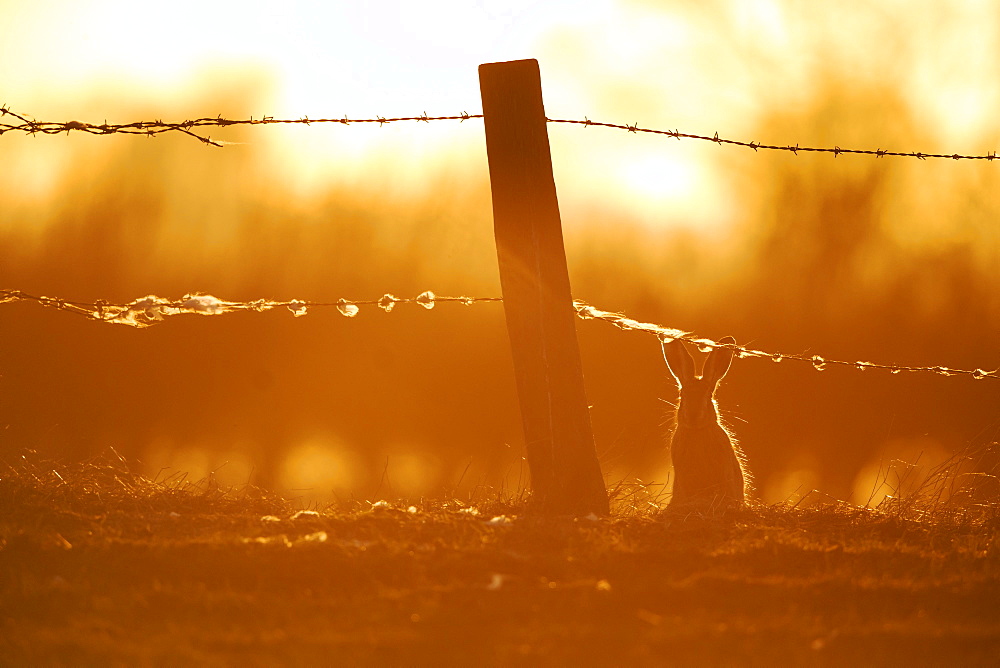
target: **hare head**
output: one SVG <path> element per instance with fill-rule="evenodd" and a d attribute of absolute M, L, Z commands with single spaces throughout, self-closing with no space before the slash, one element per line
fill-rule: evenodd
<path fill-rule="evenodd" d="M 689 427 L 709 426 L 718 423 L 718 415 L 714 395 L 716 389 L 730 367 L 734 352 L 732 347 L 716 347 L 710 353 L 705 361 L 702 376 L 697 375 L 695 369 L 695 360 L 679 340 L 675 340 L 662 345 L 664 358 L 671 373 L 677 381 L 680 388 L 680 400 L 678 406 L 678 425 Z M 728 346 L 735 346 L 735 339 L 728 335 L 719 342 Z"/>

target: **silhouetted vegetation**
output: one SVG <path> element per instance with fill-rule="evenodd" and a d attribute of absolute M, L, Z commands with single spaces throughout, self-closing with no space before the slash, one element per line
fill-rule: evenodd
<path fill-rule="evenodd" d="M 478 499 L 355 501 L 305 511 L 253 486 L 223 489 L 210 479 L 192 481 L 177 475 L 148 480 L 112 453 L 80 464 L 60 464 L 28 454 L 0 468 L 0 648 L 6 665 L 88 665 L 95 664 L 399 662 L 409 665 L 530 662 L 547 664 L 644 662 L 721 663 L 990 663 L 1000 649 L 997 491 L 944 503 L 927 487 L 873 510 L 826 502 L 761 506 L 715 518 L 658 516 L 657 494 L 641 486 L 619 486 L 610 519 L 541 518 L 527 514 L 523 500 L 484 491 Z M 954 478 L 954 468 L 942 472 L 938 481 Z"/>

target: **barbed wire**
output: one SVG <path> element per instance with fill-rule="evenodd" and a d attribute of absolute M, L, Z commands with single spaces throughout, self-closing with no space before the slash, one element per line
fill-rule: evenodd
<path fill-rule="evenodd" d="M 945 376 L 966 375 L 978 380 L 987 379 L 1000 380 L 1000 368 L 990 371 L 981 369 L 969 370 L 940 366 L 912 366 L 870 362 L 837 360 L 818 355 L 780 353 L 763 351 L 735 344 L 725 344 L 711 339 L 699 337 L 689 332 L 632 319 L 623 314 L 598 309 L 580 300 L 574 300 L 574 307 L 579 318 L 587 320 L 596 319 L 609 323 L 625 331 L 641 331 L 655 335 L 661 342 L 666 343 L 675 340 L 684 340 L 694 345 L 704 353 L 716 348 L 731 348 L 739 358 L 755 357 L 760 358 L 767 358 L 776 363 L 787 360 L 809 363 L 818 371 L 823 371 L 830 365 L 848 367 L 861 372 L 874 369 L 886 370 L 893 374 L 905 372 L 929 372 Z"/>
<path fill-rule="evenodd" d="M 180 132 L 211 146 L 223 147 L 226 142 L 212 140 L 210 136 L 199 134 L 193 130 L 198 128 L 281 124 L 289 125 L 336 124 L 374 124 L 383 125 L 401 122 L 461 121 L 483 118 L 483 114 L 469 114 L 463 111 L 460 115 L 442 116 L 428 116 L 426 112 L 418 116 L 351 119 L 346 116 L 339 118 L 320 118 L 276 119 L 270 116 L 240 120 L 208 117 L 178 122 L 142 121 L 120 124 L 92 124 L 79 121 L 59 122 L 37 121 L 16 113 L 5 107 L 0 107 L 0 117 L 8 115 L 20 120 L 19 124 L 0 123 L 0 135 L 14 130 L 30 134 L 59 134 L 64 132 L 79 131 L 97 135 L 126 134 L 153 136 L 168 132 Z M 1000 158 L 995 151 L 980 155 L 890 151 L 885 149 L 858 149 L 835 147 L 819 147 L 766 144 L 755 141 L 744 141 L 722 138 L 717 132 L 712 136 L 684 133 L 677 130 L 665 130 L 640 127 L 636 124 L 621 124 L 593 121 L 585 116 L 584 120 L 545 118 L 548 123 L 601 127 L 636 133 L 656 134 L 677 139 L 692 139 L 749 148 L 755 151 L 763 150 L 791 152 L 796 155 L 800 152 L 830 153 L 837 157 L 842 154 L 872 155 L 876 157 L 907 157 L 919 159 L 985 160 L 991 162 Z"/>
<path fill-rule="evenodd" d="M 361 306 L 374 305 L 389 313 L 399 304 L 417 304 L 427 309 L 433 309 L 436 304 L 452 302 L 467 305 L 479 302 L 501 302 L 502 298 L 490 297 L 440 296 L 428 290 L 412 298 L 397 297 L 388 293 L 375 300 L 348 300 L 342 298 L 332 302 L 326 302 L 294 299 L 285 301 L 264 299 L 259 299 L 247 302 L 227 301 L 204 293 L 190 293 L 177 300 L 171 300 L 153 295 L 149 295 L 126 303 L 110 303 L 106 301 L 83 302 L 44 296 L 35 296 L 16 290 L 0 290 L 0 304 L 21 301 L 29 301 L 104 322 L 143 328 L 162 322 L 166 317 L 183 314 L 218 315 L 240 311 L 264 312 L 283 307 L 288 309 L 296 317 L 307 315 L 310 309 L 334 307 L 345 317 L 355 317 L 359 312 Z"/>
<path fill-rule="evenodd" d="M 143 328 L 159 323 L 169 316 L 184 314 L 215 315 L 240 311 L 262 312 L 284 307 L 297 317 L 307 315 L 310 309 L 334 307 L 345 317 L 357 316 L 361 306 L 377 306 L 385 312 L 391 312 L 397 304 L 416 304 L 431 310 L 438 303 L 458 303 L 466 306 L 487 302 L 498 303 L 504 301 L 499 297 L 440 296 L 428 290 L 413 298 L 400 298 L 388 293 L 378 299 L 362 300 L 313 301 L 296 299 L 284 301 L 261 299 L 245 302 L 227 301 L 202 293 L 189 293 L 177 301 L 150 295 L 125 303 L 115 304 L 104 301 L 84 302 L 44 296 L 35 296 L 16 290 L 0 290 L 0 305 L 20 301 L 26 301 L 80 315 L 102 322 L 120 324 Z M 601 310 L 580 300 L 574 300 L 573 305 L 577 316 L 584 320 L 600 320 L 626 331 L 641 331 L 655 335 L 662 342 L 685 340 L 705 353 L 715 348 L 731 348 L 739 358 L 765 358 L 777 363 L 787 360 L 807 363 L 820 372 L 830 365 L 847 367 L 860 371 L 879 369 L 895 374 L 903 372 L 928 372 L 946 376 L 964 375 L 979 380 L 988 378 L 1000 381 L 1000 368 L 991 371 L 958 369 L 944 366 L 913 366 L 831 359 L 818 355 L 796 354 L 770 352 L 733 344 L 726 344 L 677 329 L 635 320 L 621 313 Z"/>
<path fill-rule="evenodd" d="M 761 149 L 766 150 L 791 152 L 796 155 L 800 152 L 831 153 L 836 157 L 842 154 L 850 154 L 873 155 L 879 158 L 888 156 L 901 157 L 909 157 L 925 160 L 929 158 L 977 160 L 993 161 L 998 159 L 996 151 L 981 155 L 943 154 L 916 152 L 900 152 L 881 149 L 846 149 L 839 146 L 829 147 L 811 147 L 784 145 L 771 145 L 753 141 L 747 142 L 722 138 L 716 133 L 712 136 L 682 133 L 677 130 L 662 130 L 638 127 L 638 125 L 619 124 L 591 121 L 585 117 L 584 121 L 561 119 L 546 119 L 550 123 L 557 123 L 601 127 L 624 130 L 630 133 L 644 133 L 662 135 L 678 139 L 692 139 L 709 141 L 720 145 L 724 144 L 752 148 L 755 152 Z"/>
<path fill-rule="evenodd" d="M 773 362 L 781 362 L 785 360 L 810 363 L 816 371 L 823 371 L 829 365 L 849 367 L 861 372 L 871 369 L 883 369 L 895 375 L 905 371 L 934 373 L 944 376 L 966 375 L 978 380 L 986 378 L 1000 380 L 1000 368 L 989 371 L 981 369 L 956 369 L 944 366 L 909 366 L 897 364 L 884 364 L 872 362 L 837 360 L 817 355 L 775 353 L 730 343 L 721 343 L 712 339 L 703 338 L 689 332 L 648 322 L 640 322 L 620 313 L 609 311 L 603 311 L 579 300 L 573 300 L 573 307 L 579 317 L 585 320 L 601 320 L 625 331 L 640 331 L 655 335 L 663 344 L 677 339 L 696 345 L 701 352 L 708 352 L 716 348 L 728 348 L 734 350 L 738 358 L 759 357 L 769 359 Z"/>
<path fill-rule="evenodd" d="M 100 135 L 117 134 L 128 134 L 152 136 L 168 132 L 180 132 L 209 145 L 222 148 L 225 143 L 194 132 L 196 128 L 283 124 L 288 125 L 337 124 L 374 124 L 383 125 L 401 122 L 425 122 L 449 120 L 465 121 L 474 118 L 482 118 L 482 114 L 472 115 L 465 112 L 452 116 L 428 116 L 425 111 L 421 116 L 405 117 L 380 117 L 359 119 L 341 118 L 320 118 L 278 119 L 268 116 L 238 120 L 225 119 L 220 116 L 201 118 L 170 123 L 160 120 L 135 122 L 120 124 L 92 124 L 79 121 L 59 122 L 46 122 L 33 120 L 16 113 L 5 107 L 0 107 L 0 117 L 9 115 L 19 120 L 21 124 L 10 124 L 0 123 L 0 135 L 12 131 L 19 131 L 29 134 L 59 134 L 63 132 L 77 131 Z"/>

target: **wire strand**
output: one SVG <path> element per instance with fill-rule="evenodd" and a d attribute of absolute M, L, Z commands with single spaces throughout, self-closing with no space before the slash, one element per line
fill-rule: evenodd
<path fill-rule="evenodd" d="M 905 372 L 929 372 L 944 376 L 965 375 L 977 380 L 988 379 L 1000 380 L 1000 368 L 990 371 L 978 368 L 973 370 L 960 369 L 943 366 L 912 366 L 862 361 L 850 361 L 833 359 L 818 355 L 794 354 L 764 351 L 735 344 L 725 344 L 711 339 L 700 337 L 688 332 L 651 323 L 641 322 L 630 318 L 623 314 L 598 309 L 580 300 L 574 300 L 574 307 L 579 317 L 586 320 L 596 319 L 606 322 L 626 331 L 643 331 L 657 336 L 662 344 L 675 340 L 684 340 L 696 346 L 704 353 L 717 348 L 733 349 L 738 358 L 754 357 L 759 358 L 769 358 L 772 362 L 779 363 L 786 360 L 809 363 L 818 371 L 823 371 L 830 365 L 848 367 L 860 371 L 875 369 L 886 370 L 893 374 Z"/>
<path fill-rule="evenodd" d="M 402 122 L 459 121 L 482 118 L 483 114 L 462 114 L 446 116 L 428 116 L 426 112 L 418 116 L 351 119 L 346 116 L 339 118 L 310 118 L 306 116 L 296 119 L 279 119 L 269 116 L 239 120 L 227 119 L 220 117 L 206 117 L 178 122 L 166 122 L 159 120 L 114 124 L 107 123 L 95 124 L 78 121 L 61 122 L 37 121 L 12 111 L 6 107 L 0 107 L 0 117 L 8 115 L 18 120 L 19 124 L 0 123 L 0 135 L 14 130 L 30 134 L 59 134 L 64 132 L 77 131 L 100 135 L 115 134 L 128 134 L 154 136 L 168 132 L 180 132 L 211 146 L 223 147 L 224 143 L 193 131 L 200 128 L 256 125 L 291 124 L 305 125 L 320 124 L 374 124 L 383 125 Z M 759 150 L 791 152 L 796 155 L 800 152 L 829 153 L 837 157 L 843 154 L 868 155 L 878 157 L 906 157 L 920 159 L 984 160 L 991 162 L 999 158 L 996 151 L 978 155 L 951 153 L 934 153 L 893 151 L 879 148 L 873 149 L 842 148 L 838 145 L 830 147 L 766 144 L 755 141 L 745 141 L 723 138 L 716 133 L 712 136 L 684 133 L 677 130 L 666 130 L 640 127 L 635 125 L 593 121 L 586 117 L 582 120 L 545 118 L 548 123 L 601 127 L 635 133 L 655 134 L 678 139 L 692 139 Z"/>
<path fill-rule="evenodd" d="M 482 114 L 472 115 L 465 112 L 451 116 L 428 116 L 425 112 L 419 116 L 403 117 L 383 117 L 351 119 L 346 116 L 339 118 L 310 118 L 306 116 L 296 119 L 278 119 L 268 116 L 238 120 L 225 119 L 220 116 L 200 118 L 178 122 L 165 122 L 159 119 L 152 121 L 138 121 L 121 124 L 94 124 L 77 121 L 61 122 L 35 121 L 2 106 L 0 116 L 9 115 L 19 120 L 20 124 L 0 124 L 0 135 L 12 131 L 19 131 L 29 134 L 59 134 L 63 132 L 78 131 L 96 135 L 127 134 L 153 136 L 172 131 L 180 132 L 211 146 L 223 147 L 224 143 L 212 140 L 210 136 L 202 135 L 192 131 L 197 128 L 280 124 L 289 125 L 336 124 L 346 125 L 357 124 L 376 124 L 380 126 L 401 122 L 425 122 L 451 120 L 463 121 L 475 118 L 482 118 Z"/>
<path fill-rule="evenodd" d="M 995 151 L 982 155 L 943 154 L 916 152 L 902 152 L 880 149 L 846 149 L 839 146 L 829 147 L 809 147 L 797 145 L 771 145 L 753 141 L 748 142 L 722 138 L 716 133 L 712 136 L 682 133 L 677 130 L 662 130 L 638 127 L 638 124 L 633 125 L 591 121 L 585 117 L 585 120 L 547 119 L 548 123 L 557 123 L 601 127 L 622 130 L 632 133 L 644 133 L 662 135 L 678 139 L 693 139 L 713 142 L 720 145 L 724 144 L 752 148 L 755 152 L 761 149 L 766 150 L 791 152 L 796 155 L 800 152 L 831 153 L 836 157 L 842 154 L 874 155 L 878 158 L 889 156 L 898 157 L 909 157 L 924 160 L 931 158 L 962 160 L 981 160 L 992 161 L 998 159 Z"/>
<path fill-rule="evenodd" d="M 345 317 L 357 316 L 361 306 L 377 306 L 385 312 L 391 312 L 397 304 L 416 304 L 431 310 L 438 303 L 457 303 L 468 306 L 476 303 L 503 302 L 502 297 L 439 296 L 428 290 L 413 298 L 400 298 L 388 293 L 377 299 L 361 300 L 312 301 L 295 299 L 284 301 L 259 299 L 247 302 L 227 301 L 202 293 L 189 293 L 177 301 L 150 295 L 122 305 L 103 301 L 83 302 L 51 297 L 31 295 L 17 290 L 0 290 L 0 305 L 20 301 L 26 301 L 80 315 L 102 322 L 120 324 L 143 328 L 162 322 L 166 317 L 182 314 L 217 315 L 240 311 L 262 312 L 284 307 L 297 317 L 307 315 L 310 309 L 335 307 Z M 572 304 L 579 319 L 604 321 L 624 331 L 641 331 L 655 335 L 663 343 L 678 340 L 687 341 L 704 352 L 717 348 L 730 348 L 741 358 L 765 358 L 777 363 L 787 360 L 807 363 L 820 372 L 830 365 L 847 367 L 860 371 L 875 369 L 886 370 L 893 374 L 904 372 L 928 372 L 946 376 L 963 375 L 978 379 L 1000 379 L 1000 368 L 990 371 L 982 369 L 967 370 L 943 366 L 912 366 L 870 362 L 837 360 L 818 355 L 795 354 L 771 352 L 720 342 L 677 329 L 635 320 L 621 313 L 601 310 L 577 299 Z"/>
<path fill-rule="evenodd" d="M 500 302 L 501 298 L 487 297 L 441 296 L 427 290 L 413 298 L 397 297 L 388 293 L 378 299 L 360 300 L 315 301 L 294 299 L 285 301 L 262 299 L 245 302 L 223 300 L 205 293 L 188 293 L 178 300 L 171 300 L 154 295 L 150 295 L 125 303 L 110 303 L 106 301 L 83 302 L 45 296 L 34 296 L 18 290 L 0 290 L 0 304 L 21 301 L 29 301 L 107 323 L 122 324 L 141 328 L 162 322 L 166 317 L 182 314 L 217 315 L 241 311 L 263 312 L 283 307 L 288 309 L 296 317 L 307 315 L 310 309 L 335 307 L 345 317 L 355 317 L 363 306 L 374 305 L 389 313 L 399 304 L 417 304 L 427 309 L 433 309 L 436 304 L 452 302 L 467 305 L 479 302 Z"/>

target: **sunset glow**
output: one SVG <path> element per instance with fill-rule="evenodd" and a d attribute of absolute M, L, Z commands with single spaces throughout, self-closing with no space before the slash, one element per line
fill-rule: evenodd
<path fill-rule="evenodd" d="M 289 666 L 996 665 L 1000 638 L 1000 4 L 997 0 L 554 0 L 225 1 L 0 0 L 0 478 L 0 662 L 5 666 Z"/>
<path fill-rule="evenodd" d="M 983 2 L 847 3 L 834 9 L 780 1 L 681 4 L 607 1 L 592 3 L 382 3 L 185 3 L 162 7 L 121 2 L 7 4 L 0 37 L 11 55 L 0 66 L 5 105 L 39 120 L 101 122 L 198 118 L 368 118 L 481 112 L 478 64 L 522 58 L 539 59 L 547 115 L 786 145 L 986 154 L 997 149 L 997 16 Z M 987 343 L 995 339 L 999 248 L 995 233 L 995 163 L 781 153 L 595 127 L 549 123 L 548 130 L 574 294 L 599 306 L 717 337 L 731 331 L 772 350 L 816 351 L 836 357 L 992 369 Z M 374 299 L 387 292 L 498 295 L 482 119 L 457 122 L 208 128 L 220 150 L 173 132 L 155 138 L 4 134 L 3 287 L 88 301 L 203 292 L 233 299 Z M 194 360 L 170 362 L 194 375 L 128 397 L 138 414 L 181 409 L 194 396 L 227 415 L 234 431 L 200 424 L 197 439 L 166 421 L 135 424 L 157 465 L 171 456 L 202 472 L 231 459 L 241 474 L 259 459 L 276 486 L 330 490 L 372 489 L 389 454 L 401 489 L 423 494 L 448 483 L 470 438 L 487 445 L 482 467 L 522 456 L 503 345 L 484 353 L 467 332 L 503 338 L 499 309 L 479 305 L 431 322 L 363 307 L 354 330 L 294 329 L 277 336 L 238 318 L 234 331 L 184 329 L 186 340 L 219 337 L 211 384 L 193 380 L 205 369 Z M 670 468 L 653 454 L 663 439 L 663 371 L 639 344 L 616 358 L 617 345 L 581 328 L 599 437 L 629 452 L 619 470 L 661 475 Z M 760 488 L 771 501 L 791 492 L 796 477 L 852 494 L 872 449 L 900 441 L 878 418 L 844 471 L 828 466 L 835 437 L 799 434 L 802 467 L 766 449 L 784 391 L 777 379 L 768 386 L 773 399 L 745 410 L 771 411 L 772 423 L 749 418 L 748 450 L 762 458 Z M 946 316 L 966 327 L 978 348 L 933 349 L 924 339 Z M 41 412 L 18 428 L 41 443 L 57 434 L 29 426 L 57 418 L 19 397 L 20 410 Z M 430 401 L 444 416 L 409 433 L 402 427 Z M 905 350 L 885 343 L 903 315 L 912 319 Z M 426 360 L 436 360 L 454 373 L 483 365 L 455 388 Z M 945 451 L 961 442 L 967 424 L 935 437 Z M 242 421 L 249 406 L 256 406 L 265 435 Z M 866 345 L 836 335 L 848 330 L 872 332 Z M 387 387 L 393 394 L 389 420 L 377 415 Z M 85 452 L 108 434 L 80 436 Z M 872 317 L 891 313 L 894 327 L 873 324 Z M 143 341 L 153 356 L 179 354 Z M 343 434 L 330 415 L 350 416 Z M 83 339 L 102 347 L 99 333 L 86 331 Z M 93 399 L 88 411 L 115 411 Z M 313 311 L 296 326 L 326 317 Z"/>

